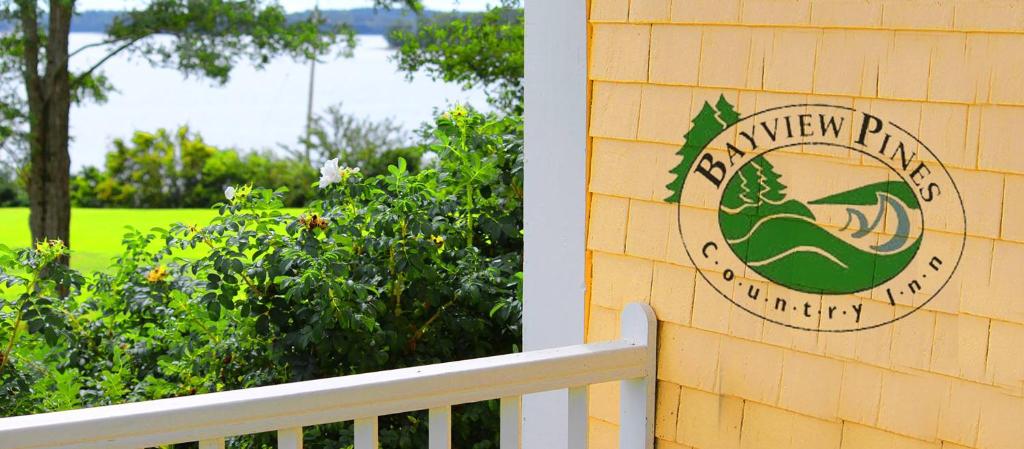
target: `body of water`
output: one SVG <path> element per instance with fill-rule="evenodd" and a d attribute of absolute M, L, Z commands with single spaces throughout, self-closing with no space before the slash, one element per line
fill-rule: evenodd
<path fill-rule="evenodd" d="M 222 85 L 205 78 L 187 78 L 173 69 L 154 68 L 144 59 L 118 56 L 104 64 L 103 70 L 117 90 L 104 104 L 88 103 L 72 108 L 70 149 L 73 171 L 85 165 L 101 166 L 114 138 L 129 138 L 134 130 L 150 131 L 187 125 L 214 146 L 247 149 L 274 148 L 280 143 L 294 144 L 305 130 L 309 74 L 309 64 L 284 57 L 275 59 L 260 71 L 244 63 L 235 67 L 227 84 Z M 463 91 L 458 85 L 433 81 L 421 74 L 410 83 L 389 59 L 393 52 L 382 36 L 360 35 L 352 58 L 329 58 L 317 66 L 314 113 L 341 102 L 345 112 L 374 119 L 392 118 L 410 130 L 431 119 L 435 109 L 454 103 L 469 103 L 482 109 L 486 106 L 485 95 L 479 91 Z M 72 59 L 72 66 L 80 71 L 105 54 L 103 49 L 89 49 Z M 103 34 L 72 33 L 71 50 L 102 39 Z"/>

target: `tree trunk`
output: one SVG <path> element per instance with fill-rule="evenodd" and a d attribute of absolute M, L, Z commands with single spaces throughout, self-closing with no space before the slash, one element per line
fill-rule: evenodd
<path fill-rule="evenodd" d="M 69 117 L 71 101 L 71 81 L 68 69 L 68 42 L 74 3 L 64 0 L 51 0 L 46 46 L 46 63 L 44 75 L 39 76 L 39 60 L 40 48 L 37 25 L 37 12 L 33 1 L 22 2 L 22 24 L 26 34 L 25 69 L 26 92 L 29 101 L 31 141 L 28 191 L 30 203 L 30 226 L 33 242 L 48 239 L 59 239 L 70 247 L 70 157 L 68 148 L 69 136 Z"/>

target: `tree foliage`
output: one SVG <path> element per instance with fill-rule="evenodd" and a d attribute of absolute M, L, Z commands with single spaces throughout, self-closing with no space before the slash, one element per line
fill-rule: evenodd
<path fill-rule="evenodd" d="M 345 50 L 354 46 L 354 35 L 347 25 L 337 24 L 324 29 L 322 22 L 308 21 L 289 21 L 283 8 L 275 4 L 264 5 L 257 1 L 203 0 L 153 0 L 143 9 L 131 11 L 115 18 L 108 29 L 105 43 L 117 49 L 127 45 L 125 51 L 146 58 L 152 63 L 175 68 L 188 75 L 200 75 L 223 83 L 227 80 L 232 67 L 242 59 L 259 69 L 269 62 L 272 55 L 288 55 L 298 58 L 313 59 L 325 54 L 340 43 L 346 43 Z M 147 38 L 159 34 L 170 35 L 175 38 L 169 43 Z"/>
<path fill-rule="evenodd" d="M 0 33 L 0 162 L 7 164 L 17 164 L 23 162 L 27 110 L 23 94 L 19 89 L 21 84 L 20 55 L 22 50 L 20 41 L 12 34 Z M 0 14 L 0 20 L 4 15 Z"/>
<path fill-rule="evenodd" d="M 486 89 L 491 103 L 505 112 L 522 114 L 524 86 L 524 16 L 520 0 L 503 0 L 501 7 L 492 8 L 482 14 L 442 15 L 421 21 L 417 29 L 395 28 L 389 34 L 389 39 L 400 46 L 395 58 L 401 70 L 405 71 L 410 77 L 423 70 L 432 78 L 461 84 L 466 88 L 481 86 Z"/>

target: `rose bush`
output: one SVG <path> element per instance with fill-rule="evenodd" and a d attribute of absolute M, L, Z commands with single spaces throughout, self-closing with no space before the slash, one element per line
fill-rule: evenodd
<path fill-rule="evenodd" d="M 323 168 L 319 197 L 297 216 L 280 211 L 284 192 L 238 185 L 227 190 L 217 218 L 205 225 L 181 223 L 147 232 L 132 231 L 124 237 L 125 250 L 108 272 L 85 277 L 51 263 L 67 251 L 58 241 L 0 255 L 0 341 L 4 365 L 0 365 L 0 415 L 12 415 L 202 393 L 367 372 L 514 352 L 521 341 L 522 186 L 522 122 L 458 108 L 436 119 L 427 147 L 438 155 L 433 167 L 411 175 L 402 160 L 384 175 L 369 178 L 331 162 Z M 493 402 L 456 407 L 452 431 L 456 448 L 496 448 L 497 408 Z M 381 441 L 384 448 L 426 447 L 425 412 L 381 418 Z M 351 444 L 352 432 L 348 423 L 307 428 L 307 447 L 337 447 Z M 272 447 L 271 437 L 264 435 L 232 439 L 234 447 Z M 205 247 L 204 257 L 182 258 L 180 249 Z"/>

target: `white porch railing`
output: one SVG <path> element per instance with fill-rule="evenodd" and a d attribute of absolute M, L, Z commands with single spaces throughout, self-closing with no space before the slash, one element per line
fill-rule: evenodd
<path fill-rule="evenodd" d="M 501 398 L 500 446 L 504 449 L 521 447 L 521 395 L 568 388 L 580 395 L 589 384 L 621 380 L 620 449 L 653 449 L 653 440 L 657 321 L 647 305 L 631 304 L 623 310 L 621 341 L 582 345 L 342 377 L 161 400 L 0 419 L 0 449 L 70 448 L 83 449 L 144 448 L 198 440 L 201 449 L 223 449 L 225 437 L 277 430 L 279 449 L 302 449 L 302 426 L 355 420 L 355 449 L 377 449 L 377 416 L 419 410 L 429 410 L 429 449 L 450 449 L 451 405 Z"/>

